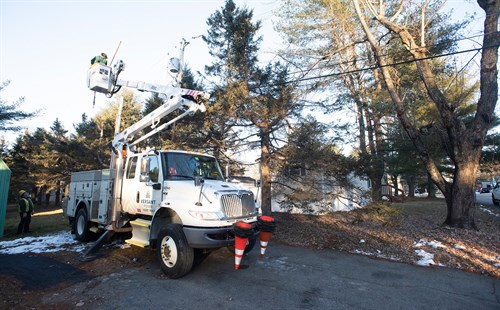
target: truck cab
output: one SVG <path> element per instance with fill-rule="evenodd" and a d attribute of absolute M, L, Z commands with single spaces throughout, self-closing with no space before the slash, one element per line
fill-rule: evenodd
<path fill-rule="evenodd" d="M 122 187 L 122 211 L 138 219 L 149 221 L 153 224 L 149 240 L 142 240 L 148 245 L 156 239 L 158 230 L 167 223 L 173 223 L 182 225 L 184 233 L 190 246 L 196 248 L 218 248 L 231 245 L 233 241 L 230 231 L 233 224 L 238 221 L 254 223 L 259 210 L 252 192 L 226 182 L 216 158 L 212 156 L 199 153 L 179 151 L 151 151 L 127 157 Z M 134 243 L 135 235 L 130 242 Z"/>

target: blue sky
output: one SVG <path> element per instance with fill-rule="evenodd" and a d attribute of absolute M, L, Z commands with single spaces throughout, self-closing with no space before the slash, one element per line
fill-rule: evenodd
<path fill-rule="evenodd" d="M 0 81 L 10 80 L 11 84 L 0 94 L 3 101 L 12 102 L 22 95 L 26 98 L 21 108 L 27 111 L 41 110 L 41 115 L 22 124 L 30 130 L 40 127 L 49 128 L 57 117 L 71 133 L 74 124 L 79 123 L 83 113 L 92 116 L 105 105 L 107 98 L 98 94 L 95 108 L 93 108 L 93 93 L 86 88 L 86 74 L 92 57 L 105 51 L 111 59 L 120 41 L 121 45 L 116 58 L 126 62 L 126 68 L 120 77 L 127 80 L 166 84 L 171 81 L 166 69 L 168 58 L 178 56 L 180 40 L 184 38 L 191 42 L 186 48 L 185 60 L 194 71 L 202 71 L 211 60 L 206 46 L 201 38 L 190 39 L 206 33 L 208 17 L 225 4 L 223 0 L 182 1 L 178 0 L 138 1 L 111 0 L 97 1 L 74 1 L 0 0 Z M 281 2 L 274 0 L 234 0 L 238 6 L 253 9 L 255 19 L 263 22 L 262 34 L 263 38 L 261 61 L 265 62 L 273 57 L 273 51 L 278 48 L 280 41 L 272 26 L 273 12 Z M 448 7 L 455 7 L 457 19 L 468 11 L 479 10 L 475 1 L 464 1 L 457 0 L 448 2 Z M 479 18 L 472 26 L 481 28 L 483 18 Z"/>
<path fill-rule="evenodd" d="M 44 1 L 0 0 L 0 81 L 10 80 L 11 84 L 0 94 L 5 102 L 12 102 L 21 96 L 26 97 L 21 109 L 29 111 L 41 109 L 41 115 L 25 123 L 31 131 L 37 127 L 49 128 L 57 117 L 70 132 L 74 123 L 80 123 L 83 112 L 91 116 L 104 106 L 107 98 L 99 93 L 93 109 L 93 93 L 86 88 L 86 77 L 91 57 L 105 51 L 111 59 L 121 40 L 121 45 L 116 58 L 126 62 L 126 68 L 120 77 L 127 80 L 167 84 L 172 80 L 166 70 L 168 58 L 179 55 L 180 41 L 184 38 L 191 42 L 185 50 L 185 60 L 193 70 L 203 72 L 204 66 L 211 61 L 206 45 L 201 38 L 191 39 L 207 32 L 206 22 L 209 16 L 224 6 L 224 0 L 172 1 Z M 278 1 L 234 1 L 239 6 L 254 9 L 254 18 L 262 20 L 264 25 L 262 35 L 269 32 L 267 43 L 278 37 L 272 33 L 271 13 Z"/>

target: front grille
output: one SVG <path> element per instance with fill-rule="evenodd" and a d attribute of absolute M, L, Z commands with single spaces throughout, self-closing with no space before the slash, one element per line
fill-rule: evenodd
<path fill-rule="evenodd" d="M 227 194 L 221 195 L 221 203 L 222 209 L 225 214 L 227 218 L 233 218 L 251 216 L 255 215 L 256 211 L 254 199 L 252 193 L 245 193 L 243 194 Z"/>

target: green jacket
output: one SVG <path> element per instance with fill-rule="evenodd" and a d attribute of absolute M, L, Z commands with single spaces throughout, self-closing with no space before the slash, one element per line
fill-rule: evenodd
<path fill-rule="evenodd" d="M 103 58 L 102 56 L 98 55 L 91 59 L 91 65 L 95 64 L 96 63 L 100 63 L 106 65 L 107 65 L 107 59 Z"/>
<path fill-rule="evenodd" d="M 19 201 L 18 208 L 18 212 L 21 213 L 32 213 L 34 210 L 34 206 L 32 201 L 28 198 L 20 198 Z"/>

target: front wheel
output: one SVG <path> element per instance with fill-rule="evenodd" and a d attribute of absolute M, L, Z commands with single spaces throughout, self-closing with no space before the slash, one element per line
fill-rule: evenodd
<path fill-rule="evenodd" d="M 165 229 L 161 230 L 158 236 L 157 249 L 157 253 L 161 268 L 164 273 L 168 278 L 175 279 L 179 278 L 187 274 L 193 266 L 194 254 L 193 248 L 190 247 L 184 234 L 181 226 L 176 224 L 168 224 Z"/>

